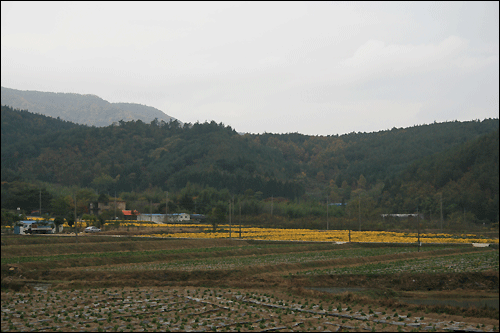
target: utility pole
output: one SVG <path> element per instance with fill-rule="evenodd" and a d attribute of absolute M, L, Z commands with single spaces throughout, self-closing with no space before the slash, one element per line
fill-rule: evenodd
<path fill-rule="evenodd" d="M 327 195 L 327 199 L 326 203 L 327 209 L 327 217 L 326 215 L 327 221 L 327 230 L 329 230 L 329 221 L 328 219 L 329 215 L 328 217 L 329 209 L 329 204 L 328 193 Z"/>
<path fill-rule="evenodd" d="M 152 222 L 152 200 L 150 200 L 150 222 Z"/>
<path fill-rule="evenodd" d="M 116 189 L 115 192 L 115 208 L 114 206 L 115 210 L 114 208 L 115 222 L 117 220 L 116 211 L 117 202 L 116 197 Z"/>
<path fill-rule="evenodd" d="M 229 238 L 231 238 L 231 200 L 229 200 Z"/>
<path fill-rule="evenodd" d="M 361 231 L 361 224 L 360 209 L 360 193 L 358 196 L 358 217 L 359 227 L 359 231 Z"/>
<path fill-rule="evenodd" d="M 419 219 L 418 204 L 417 206 L 417 227 L 418 241 L 417 245 L 418 247 L 418 253 L 420 249 L 420 240 L 419 225 Z"/>
<path fill-rule="evenodd" d="M 440 228 L 442 232 L 443 229 L 443 214 L 442 197 L 442 193 L 440 193 Z"/>
<path fill-rule="evenodd" d="M 272 194 L 271 207 L 271 220 L 273 217 L 273 196 Z M 274 221 L 274 228 L 276 228 L 276 221 Z"/>
<path fill-rule="evenodd" d="M 241 202 L 239 202 L 239 237 L 241 240 Z"/>
<path fill-rule="evenodd" d="M 74 213 L 74 219 L 75 231 L 75 235 L 76 243 L 78 243 L 77 233 L 78 235 L 78 233 L 76 213 L 76 207 L 77 203 L 76 198 L 76 191 L 74 194 L 74 202 L 75 206 Z"/>
<path fill-rule="evenodd" d="M 39 204 L 39 213 L 40 217 L 42 217 L 42 213 L 41 202 L 41 189 L 40 189 Z"/>
<path fill-rule="evenodd" d="M 166 193 L 166 202 L 165 217 L 165 222 L 168 222 L 168 190 Z"/>

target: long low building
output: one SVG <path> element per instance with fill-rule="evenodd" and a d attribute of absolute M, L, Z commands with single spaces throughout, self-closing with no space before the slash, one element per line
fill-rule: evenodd
<path fill-rule="evenodd" d="M 146 222 L 148 221 L 156 223 L 177 222 L 191 221 L 190 220 L 190 214 L 184 213 L 177 213 L 175 214 L 141 214 L 137 215 L 137 221 L 142 221 Z"/>
<path fill-rule="evenodd" d="M 417 217 L 417 215 L 420 219 L 424 219 L 424 215 L 423 214 L 419 214 L 413 213 L 415 214 L 381 214 L 381 216 L 385 218 L 386 217 L 395 217 L 400 218 Z"/>
<path fill-rule="evenodd" d="M 137 221 L 141 221 L 148 222 L 148 221 L 156 223 L 166 223 L 165 214 L 138 214 L 137 217 Z"/>

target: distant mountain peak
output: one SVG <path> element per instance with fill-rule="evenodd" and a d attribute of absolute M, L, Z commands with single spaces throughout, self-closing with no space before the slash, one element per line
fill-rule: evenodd
<path fill-rule="evenodd" d="M 7 105 L 11 107 L 49 116 L 69 121 L 80 124 L 99 127 L 112 125 L 115 122 L 124 121 L 139 120 L 148 123 L 155 119 L 162 120 L 168 122 L 176 120 L 180 123 L 183 123 L 178 120 L 153 107 L 135 103 L 111 103 L 98 96 L 93 94 L 61 93 L 33 91 L 25 91 L 1 87 L 1 105 Z"/>

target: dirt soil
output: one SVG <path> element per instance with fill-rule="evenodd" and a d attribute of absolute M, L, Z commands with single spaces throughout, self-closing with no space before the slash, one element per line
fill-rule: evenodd
<path fill-rule="evenodd" d="M 32 262 L 2 265 L 2 331 L 30 331 L 34 329 L 52 331 L 142 330 L 177 331 L 344 331 L 448 331 L 499 331 L 499 309 L 485 308 L 459 308 L 447 306 L 428 306 L 407 304 L 398 300 L 400 296 L 411 297 L 465 298 L 476 297 L 498 299 L 499 274 L 497 270 L 463 273 L 400 273 L 388 275 L 302 275 L 288 274 L 313 267 L 339 267 L 356 263 L 363 264 L 368 258 L 289 264 L 246 266 L 236 269 L 162 270 L 94 270 L 92 266 L 82 264 L 87 258 L 69 260 Z M 105 235 L 89 234 L 84 237 L 86 241 L 77 246 L 61 244 L 61 251 L 66 248 L 84 253 L 93 248 L 110 246 L 116 249 L 153 251 L 160 243 L 152 240 L 140 241 L 109 238 L 106 242 L 90 241 L 104 239 Z M 205 239 L 177 240 L 163 240 L 168 249 L 219 247 L 236 247 L 256 243 L 226 239 Z M 411 253 L 370 257 L 368 262 L 373 263 L 442 254 L 443 249 L 432 253 Z M 314 287 L 337 288 L 366 288 L 361 292 L 328 293 L 309 289 Z M 24 245 L 14 245 L 18 251 L 30 252 L 32 248 L 40 247 L 51 238 L 32 239 L 35 243 Z M 126 264 L 92 263 L 96 268 L 109 266 L 126 268 L 133 260 Z M 281 250 L 273 248 L 262 250 L 276 252 Z M 184 259 L 191 259 L 189 252 Z M 178 259 L 170 257 L 162 261 Z"/>
<path fill-rule="evenodd" d="M 41 290 L 25 289 L 19 292 L 2 292 L 2 331 L 55 330 L 73 331 L 124 330 L 137 331 L 150 330 L 167 331 L 268 331 L 295 332 L 311 331 L 341 331 L 354 332 L 365 330 L 386 332 L 401 331 L 472 331 L 476 330 L 487 331 L 498 330 L 498 320 L 441 314 L 430 314 L 417 308 L 409 309 L 397 306 L 372 306 L 354 300 L 350 294 L 343 295 L 338 299 L 327 299 L 321 293 L 305 290 L 282 291 L 268 288 L 248 289 L 194 287 L 190 286 L 163 288 L 149 287 L 133 288 L 110 288 L 79 290 Z M 56 308 L 45 306 L 52 303 Z"/>

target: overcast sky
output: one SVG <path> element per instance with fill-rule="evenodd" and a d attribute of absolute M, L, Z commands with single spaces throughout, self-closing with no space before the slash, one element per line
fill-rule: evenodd
<path fill-rule="evenodd" d="M 12 89 L 93 94 L 111 102 L 132 102 L 155 107 L 183 122 L 214 120 L 231 126 L 239 132 L 260 133 L 284 133 L 297 132 L 310 135 L 342 134 L 352 132 L 370 132 L 442 121 L 499 118 L 499 2 L 352 3 L 300 2 L 255 3 L 95 2 L 62 3 L 58 2 L 10 2 L 1 1 L 1 85 Z"/>

